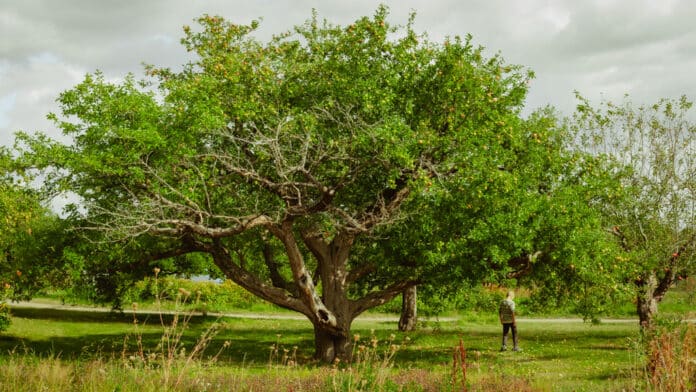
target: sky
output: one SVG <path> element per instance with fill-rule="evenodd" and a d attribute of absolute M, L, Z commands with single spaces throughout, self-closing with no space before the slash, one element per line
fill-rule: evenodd
<path fill-rule="evenodd" d="M 59 93 L 79 83 L 86 74 L 100 69 L 109 80 L 118 80 L 129 73 L 142 77 L 143 63 L 176 68 L 191 59 L 180 44 L 184 25 L 195 26 L 194 19 L 202 14 L 219 15 L 233 22 L 247 24 L 253 20 L 262 19 L 257 35 L 261 42 L 308 19 L 315 8 L 320 18 L 339 25 L 347 25 L 359 17 L 373 14 L 379 3 L 389 6 L 391 24 L 405 24 L 411 11 L 416 13 L 415 29 L 428 35 L 430 41 L 443 42 L 446 37 L 472 35 L 475 43 L 486 47 L 490 54 L 500 53 L 507 63 L 522 65 L 534 71 L 536 77 L 531 83 L 525 112 L 550 104 L 568 115 L 575 108 L 574 90 L 595 102 L 605 99 L 616 101 L 628 93 L 634 103 L 649 104 L 661 98 L 696 97 L 696 1 L 688 0 L 434 0 L 427 1 L 301 0 L 119 0 L 0 0 L 0 145 L 12 145 L 14 131 L 41 131 L 58 138 L 58 132 L 46 118 L 47 113 L 59 111 L 55 101 Z"/>

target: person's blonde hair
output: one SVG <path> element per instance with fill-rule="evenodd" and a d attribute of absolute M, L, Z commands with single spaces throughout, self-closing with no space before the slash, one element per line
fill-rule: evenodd
<path fill-rule="evenodd" d="M 513 290 L 509 290 L 507 293 L 507 297 L 505 298 L 509 299 L 513 299 L 515 296 L 515 294 Z"/>

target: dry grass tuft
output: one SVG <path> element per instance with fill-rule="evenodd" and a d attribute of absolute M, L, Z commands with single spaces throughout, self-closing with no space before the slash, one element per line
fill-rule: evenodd
<path fill-rule="evenodd" d="M 661 329 L 656 331 L 648 341 L 646 374 L 649 390 L 663 392 L 684 392 L 696 390 L 696 325 L 687 324 L 678 326 L 670 330 Z"/>

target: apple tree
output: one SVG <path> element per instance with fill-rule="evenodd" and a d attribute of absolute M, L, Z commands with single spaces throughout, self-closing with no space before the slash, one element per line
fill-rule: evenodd
<path fill-rule="evenodd" d="M 388 301 L 408 288 L 423 282 L 445 285 L 488 267 L 480 265 L 510 255 L 491 247 L 480 257 L 459 260 L 449 256 L 448 242 L 429 241 L 431 230 L 441 237 L 452 228 L 473 227 L 476 235 L 492 237 L 485 230 L 504 221 L 489 221 L 483 212 L 514 205 L 500 197 L 515 193 L 516 176 L 526 170 L 518 158 L 537 131 L 519 118 L 531 74 L 496 55 L 489 57 L 467 37 L 434 43 L 412 30 L 412 18 L 404 28 L 389 25 L 387 8 L 381 6 L 372 17 L 363 17 L 344 27 L 313 19 L 263 44 L 252 37 L 257 24 L 237 25 L 210 15 L 198 18 L 199 27 L 185 27 L 183 43 L 196 59 L 177 70 L 147 66 L 148 79 L 137 82 L 132 75 L 113 83 L 97 72 L 58 97 L 63 114 L 50 116 L 71 142 L 54 141 L 43 135 L 18 134 L 23 163 L 46 169 L 46 187 L 78 194 L 81 206 L 72 212 L 85 223 L 81 227 L 124 247 L 140 247 L 150 260 L 194 253 L 207 254 L 225 276 L 259 298 L 305 315 L 314 326 L 317 359 L 329 362 L 350 355 L 352 321 L 364 311 Z M 374 258 L 378 241 L 398 226 L 398 241 L 421 242 L 422 250 L 433 245 L 424 258 Z M 458 249 L 467 249 L 472 242 L 456 242 Z M 443 271 L 450 271 L 449 280 L 443 281 Z M 126 259 L 118 268 L 129 269 Z"/>
<path fill-rule="evenodd" d="M 619 104 L 604 102 L 594 108 L 586 99 L 579 97 L 580 102 L 572 121 L 578 136 L 579 146 L 587 152 L 605 158 L 610 166 L 606 166 L 620 181 L 621 188 L 614 197 L 596 205 L 603 213 L 605 229 L 613 236 L 622 249 L 622 253 L 616 257 L 616 262 L 622 265 L 627 275 L 626 280 L 633 283 L 640 324 L 645 327 L 650 326 L 657 311 L 658 304 L 670 288 L 678 281 L 694 274 L 696 269 L 696 127 L 690 114 L 692 103 L 684 97 L 677 99 L 663 99 L 650 106 L 635 106 L 627 99 Z"/>
<path fill-rule="evenodd" d="M 62 222 L 43 204 L 37 192 L 22 185 L 20 179 L 13 170 L 13 162 L 10 152 L 1 148 L 0 153 L 0 331 L 9 325 L 9 312 L 5 301 L 28 299 L 41 289 L 61 283 L 60 275 L 57 271 L 60 265 L 62 248 L 64 242 Z"/>

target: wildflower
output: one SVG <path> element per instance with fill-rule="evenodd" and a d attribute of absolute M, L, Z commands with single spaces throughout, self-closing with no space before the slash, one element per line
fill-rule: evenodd
<path fill-rule="evenodd" d="M 393 341 L 395 338 L 396 337 L 395 334 L 391 334 L 389 338 L 390 341 Z"/>
<path fill-rule="evenodd" d="M 360 336 L 359 334 L 355 334 L 353 338 L 355 342 L 358 342 L 360 340 Z"/>
<path fill-rule="evenodd" d="M 16 270 L 16 275 L 19 277 L 23 276 L 22 275 L 22 271 L 18 270 Z"/>
<path fill-rule="evenodd" d="M 133 302 L 132 304 L 132 308 L 134 311 L 138 309 L 138 305 L 139 306 L 137 302 Z"/>
<path fill-rule="evenodd" d="M 223 346 L 224 348 L 228 348 L 231 344 L 232 343 L 228 340 L 224 342 Z"/>
<path fill-rule="evenodd" d="M 4 288 L 6 289 L 10 289 L 11 287 L 11 285 L 10 284 L 6 282 L 5 284 L 4 282 Z"/>
<path fill-rule="evenodd" d="M 154 273 L 156 277 L 157 277 L 161 270 L 161 269 L 157 267 L 156 266 L 153 270 Z"/>

